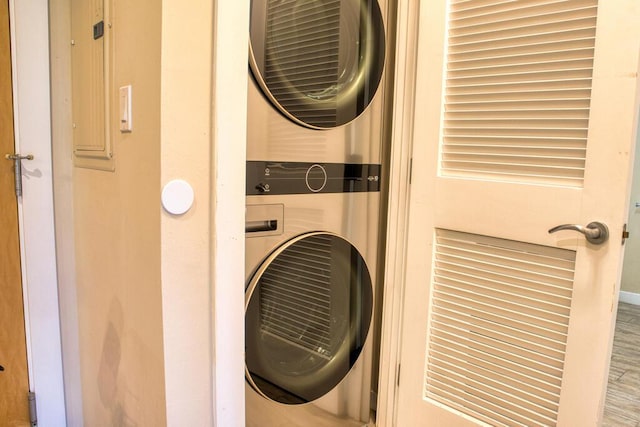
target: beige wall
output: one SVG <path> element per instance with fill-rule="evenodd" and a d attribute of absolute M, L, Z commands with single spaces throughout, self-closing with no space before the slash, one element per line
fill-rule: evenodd
<path fill-rule="evenodd" d="M 115 173 L 73 167 L 72 160 L 70 91 L 69 0 L 51 0 L 51 12 L 54 151 L 59 280 L 65 376 L 66 406 L 69 426 L 100 425 L 178 426 L 187 425 L 243 425 L 244 408 L 243 323 L 244 148 L 246 121 L 246 59 L 247 33 L 241 22 L 248 22 L 248 2 L 224 2 L 218 5 L 207 0 L 153 2 L 142 0 L 114 0 L 115 63 L 113 93 L 119 85 L 133 85 L 133 133 L 121 135 L 113 122 Z M 184 215 L 173 216 L 161 209 L 160 196 L 163 185 L 176 178 L 188 180 L 195 192 L 194 206 Z"/>
<path fill-rule="evenodd" d="M 132 84 L 134 131 L 130 134 L 120 134 L 115 116 L 111 122 L 115 160 L 115 173 L 70 167 L 70 144 L 65 139 L 67 122 L 54 121 L 54 147 L 58 141 L 56 164 L 62 170 L 67 166 L 68 176 L 63 176 L 56 185 L 67 190 L 72 201 L 73 209 L 57 207 L 57 212 L 68 212 L 73 215 L 73 225 L 65 224 L 70 235 L 75 235 L 75 277 L 69 273 L 61 276 L 63 347 L 66 380 L 75 380 L 67 386 L 69 425 L 161 426 L 166 424 L 163 346 L 160 251 L 160 92 L 161 3 L 149 0 L 113 0 L 114 59 L 112 95 L 117 99 L 117 87 Z M 54 81 L 53 104 L 68 109 L 68 87 L 63 84 L 68 66 L 68 53 L 63 42 L 56 45 L 56 37 L 52 37 L 54 63 Z M 51 2 L 52 33 L 63 39 L 68 32 L 68 0 Z M 66 252 L 60 264 L 73 265 L 73 254 Z M 64 113 L 57 111 L 58 118 L 64 119 Z"/>
<path fill-rule="evenodd" d="M 174 179 L 185 179 L 194 189 L 194 204 L 188 212 L 182 215 L 161 214 L 161 243 L 165 361 L 165 371 L 167 406 L 167 421 L 169 426 L 212 425 L 212 407 L 211 324 L 210 257 L 211 191 L 210 174 L 212 81 L 211 77 L 213 2 L 206 0 L 190 0 L 188 4 L 179 0 L 162 0 L 162 45 L 161 82 L 162 104 L 161 137 L 162 141 L 161 178 L 162 186 Z"/>
<path fill-rule="evenodd" d="M 163 0 L 162 35 L 162 167 L 161 180 L 163 185 L 174 179 L 186 179 L 194 189 L 195 203 L 190 211 L 179 217 L 162 212 L 162 278 L 167 421 L 169 426 L 244 426 L 244 232 L 245 188 L 244 177 L 246 129 L 246 91 L 249 1 L 245 1 Z"/>

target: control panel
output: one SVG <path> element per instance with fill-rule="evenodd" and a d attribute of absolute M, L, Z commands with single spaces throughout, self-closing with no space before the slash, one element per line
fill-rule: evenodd
<path fill-rule="evenodd" d="M 247 176 L 246 195 L 267 195 L 328 193 L 361 192 L 380 191 L 380 181 L 381 165 L 377 164 L 314 163 L 293 162 L 259 161 L 247 161 Z"/>

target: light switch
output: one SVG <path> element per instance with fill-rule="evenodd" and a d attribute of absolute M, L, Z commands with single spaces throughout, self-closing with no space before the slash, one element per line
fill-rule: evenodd
<path fill-rule="evenodd" d="M 132 88 L 131 84 L 126 86 L 120 87 L 119 92 L 119 110 L 120 132 L 132 132 Z"/>

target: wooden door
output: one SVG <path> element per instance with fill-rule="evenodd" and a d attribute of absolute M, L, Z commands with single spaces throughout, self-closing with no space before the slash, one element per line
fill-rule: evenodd
<path fill-rule="evenodd" d="M 0 424 L 11 426 L 29 426 L 28 393 L 29 392 L 21 276 L 17 201 L 14 191 L 13 162 L 5 159 L 5 154 L 14 152 L 14 139 L 10 43 L 8 1 L 2 0 L 0 4 L 0 221 L 0 364 L 3 368 L 0 372 Z"/>
<path fill-rule="evenodd" d="M 638 110 L 640 31 L 640 3 L 636 0 L 520 0 L 435 0 L 420 2 L 420 13 L 407 267 L 397 418 L 397 426 L 541 425 L 596 426 L 602 413 L 617 300 L 622 250 L 622 231 L 626 216 Z M 591 244 L 577 231 L 547 232 L 561 223 L 585 226 L 594 220 L 608 224 L 610 239 L 602 245 Z"/>

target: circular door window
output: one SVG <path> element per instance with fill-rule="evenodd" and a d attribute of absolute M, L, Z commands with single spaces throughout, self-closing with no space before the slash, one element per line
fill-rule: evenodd
<path fill-rule="evenodd" d="M 316 232 L 300 236 L 288 242 L 269 256 L 256 272 L 249 284 L 245 298 L 246 315 L 245 320 L 246 378 L 255 390 L 268 399 L 286 404 L 300 404 L 315 400 L 329 392 L 346 376 L 357 359 L 365 343 L 372 315 L 373 293 L 369 272 L 361 255 L 350 243 L 334 234 Z"/>
<path fill-rule="evenodd" d="M 266 95 L 280 111 L 295 122 L 316 129 L 333 128 L 350 122 L 362 113 L 370 103 L 380 83 L 385 59 L 385 41 L 383 20 L 377 0 L 251 0 L 250 48 L 250 64 L 254 76 Z"/>

